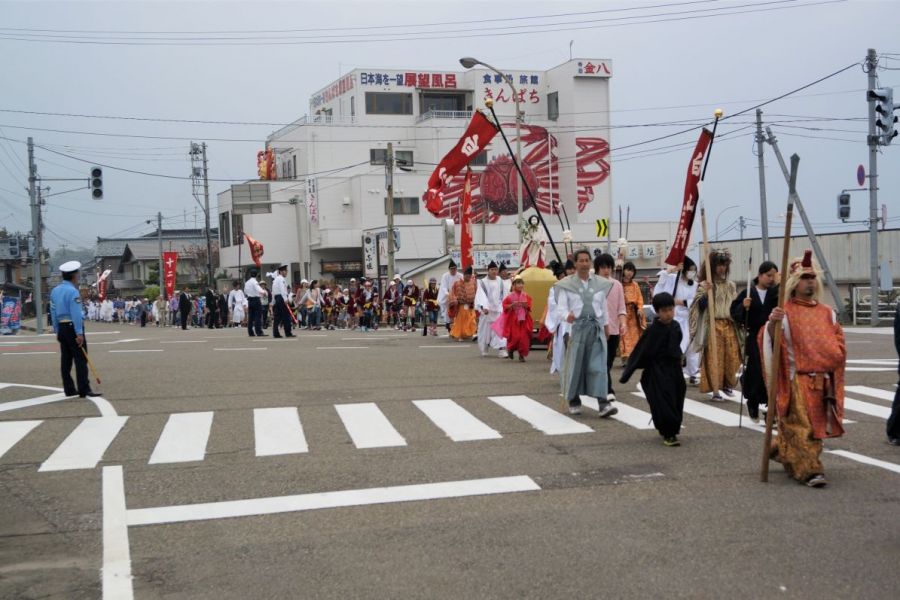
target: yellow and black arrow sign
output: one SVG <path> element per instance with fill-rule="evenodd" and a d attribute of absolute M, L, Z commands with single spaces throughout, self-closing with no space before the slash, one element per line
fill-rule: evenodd
<path fill-rule="evenodd" d="M 598 238 L 602 239 L 608 236 L 609 228 L 609 219 L 597 219 L 596 222 L 596 234 Z"/>

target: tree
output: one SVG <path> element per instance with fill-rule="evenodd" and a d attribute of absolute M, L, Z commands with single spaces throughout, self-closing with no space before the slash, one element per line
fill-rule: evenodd
<path fill-rule="evenodd" d="M 212 273 L 208 273 L 207 268 L 207 248 L 205 244 L 192 244 L 184 247 L 183 255 L 188 261 L 190 272 L 193 277 L 206 283 Z M 211 265 L 214 273 L 219 263 L 219 246 L 218 241 L 211 241 L 212 256 Z"/>

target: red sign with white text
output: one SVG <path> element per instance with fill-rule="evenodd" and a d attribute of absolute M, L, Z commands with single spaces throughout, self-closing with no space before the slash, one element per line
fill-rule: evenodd
<path fill-rule="evenodd" d="M 173 294 L 176 281 L 176 275 L 178 256 L 178 252 L 163 252 L 163 258 L 164 286 L 166 298 L 171 298 Z"/>

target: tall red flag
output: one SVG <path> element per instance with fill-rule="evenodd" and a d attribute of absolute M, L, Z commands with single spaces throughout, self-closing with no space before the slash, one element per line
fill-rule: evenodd
<path fill-rule="evenodd" d="M 163 252 L 163 275 L 165 294 L 165 298 L 170 298 L 173 296 L 176 280 L 178 253 L 174 251 L 170 252 Z"/>
<path fill-rule="evenodd" d="M 464 188 L 462 206 L 460 257 L 463 270 L 473 265 L 472 247 L 471 212 L 471 169 L 467 167 L 464 183 Z"/>
<path fill-rule="evenodd" d="M 264 246 L 259 242 L 246 233 L 244 233 L 251 251 L 251 257 L 257 268 L 261 268 L 261 259 L 264 253 Z"/>
<path fill-rule="evenodd" d="M 438 216 L 443 206 L 442 191 L 447 182 L 451 179 L 476 156 L 483 151 L 500 129 L 480 111 L 475 111 L 471 122 L 463 135 L 454 147 L 442 159 L 430 177 L 428 183 L 428 188 L 423 197 L 426 207 L 434 216 Z"/>
<path fill-rule="evenodd" d="M 682 209 L 678 227 L 671 249 L 664 263 L 675 266 L 683 262 L 686 252 L 696 212 L 696 205 L 699 198 L 699 185 L 705 158 L 713 138 L 712 134 L 708 129 L 703 128 L 696 146 L 693 152 L 688 168 Z"/>

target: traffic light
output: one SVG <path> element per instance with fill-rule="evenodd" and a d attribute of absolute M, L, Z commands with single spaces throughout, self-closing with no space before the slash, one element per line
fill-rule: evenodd
<path fill-rule="evenodd" d="M 838 195 L 838 216 L 841 220 L 845 220 L 850 218 L 850 193 L 842 193 Z"/>
<path fill-rule="evenodd" d="M 99 167 L 92 167 L 90 171 L 90 178 L 89 185 L 91 192 L 92 198 L 96 200 L 103 200 L 103 192 L 102 169 Z"/>
<path fill-rule="evenodd" d="M 895 108 L 893 102 L 893 88 L 876 88 L 878 89 L 868 91 L 868 100 L 875 100 L 877 104 L 875 105 L 877 134 L 881 138 L 878 143 L 881 145 L 889 145 L 894 137 L 899 134 L 895 129 L 895 123 L 899 120 L 894 114 Z"/>

